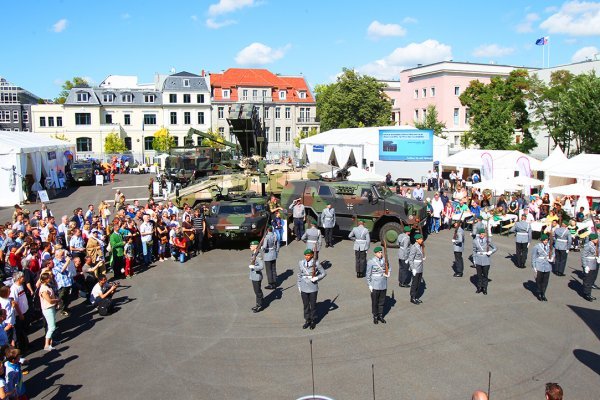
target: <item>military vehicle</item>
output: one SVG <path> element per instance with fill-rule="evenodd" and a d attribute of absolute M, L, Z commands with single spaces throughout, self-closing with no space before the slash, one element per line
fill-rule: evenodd
<path fill-rule="evenodd" d="M 266 207 L 265 199 L 260 197 L 244 197 L 226 196 L 223 200 L 219 199 L 211 203 L 209 207 L 209 213 L 206 217 L 206 222 L 208 235 L 211 247 L 213 247 L 221 240 L 245 240 L 260 239 L 264 233 L 267 225 L 269 216 Z"/>
<path fill-rule="evenodd" d="M 317 219 L 330 201 L 336 212 L 336 227 L 338 234 L 347 233 L 354 227 L 359 219 L 364 221 L 366 228 L 373 233 L 372 238 L 382 240 L 384 237 L 390 247 L 394 247 L 399 233 L 403 230 L 403 225 L 424 226 L 426 222 L 427 216 L 425 203 L 399 196 L 392 192 L 384 182 L 377 183 L 337 180 L 304 180 L 290 181 L 283 189 L 281 195 L 281 204 L 285 208 L 292 204 L 294 200 L 300 198 L 305 206 L 307 215 L 311 218 Z"/>
<path fill-rule="evenodd" d="M 71 164 L 70 171 L 71 178 L 73 182 L 80 183 L 94 183 L 95 177 L 94 171 L 96 166 L 93 161 L 85 160 L 76 161 Z"/>

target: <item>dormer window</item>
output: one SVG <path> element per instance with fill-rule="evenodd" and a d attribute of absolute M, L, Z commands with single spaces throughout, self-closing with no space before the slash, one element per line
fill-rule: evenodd
<path fill-rule="evenodd" d="M 300 99 L 306 99 L 306 92 L 304 91 L 299 91 L 298 95 Z"/>
<path fill-rule="evenodd" d="M 89 102 L 90 95 L 86 92 L 78 92 L 77 95 L 77 102 Z"/>
<path fill-rule="evenodd" d="M 188 79 L 183 79 L 183 87 L 190 87 L 190 80 Z"/>
<path fill-rule="evenodd" d="M 104 93 L 103 96 L 103 102 L 106 103 L 113 103 L 115 98 L 115 97 L 114 93 Z"/>
<path fill-rule="evenodd" d="M 280 90 L 279 93 L 279 99 L 281 100 L 285 100 L 286 98 L 286 91 L 284 90 Z"/>
<path fill-rule="evenodd" d="M 153 94 L 145 94 L 144 97 L 144 102 L 147 103 L 154 103 L 156 98 L 157 97 Z"/>
<path fill-rule="evenodd" d="M 123 94 L 122 95 L 122 102 L 125 103 L 132 103 L 133 95 L 130 93 L 125 93 Z"/>
<path fill-rule="evenodd" d="M 230 97 L 230 90 L 228 89 L 222 89 L 222 97 L 225 99 L 229 99 Z"/>

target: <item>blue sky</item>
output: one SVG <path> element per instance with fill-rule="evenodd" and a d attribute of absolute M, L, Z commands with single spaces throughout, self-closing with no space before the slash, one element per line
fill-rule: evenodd
<path fill-rule="evenodd" d="M 198 73 L 202 70 L 217 72 L 232 67 L 260 67 L 285 75 L 304 75 L 311 85 L 332 82 L 344 66 L 384 79 L 397 78 L 401 69 L 443 60 L 465 61 L 539 67 L 542 63 L 542 47 L 534 45 L 537 38 L 550 36 L 550 66 L 580 61 L 600 50 L 600 2 L 572 1 L 537 1 L 506 0 L 501 2 L 473 1 L 451 2 L 443 1 L 415 2 L 384 0 L 359 1 L 347 0 L 304 0 L 300 2 L 279 0 L 198 0 L 194 1 L 114 0 L 97 1 L 46 0 L 38 2 L 10 1 L 3 4 L 2 33 L 4 50 L 0 66 L 0 75 L 42 97 L 55 98 L 63 81 L 74 76 L 84 76 L 97 84 L 110 74 L 137 75 L 141 82 L 151 82 L 156 72 L 167 73 L 173 68 Z"/>

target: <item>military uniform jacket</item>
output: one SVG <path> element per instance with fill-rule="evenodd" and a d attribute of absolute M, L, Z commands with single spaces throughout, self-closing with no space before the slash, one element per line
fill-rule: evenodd
<path fill-rule="evenodd" d="M 489 239 L 489 251 L 496 253 L 497 249 L 493 242 L 488 238 L 481 239 L 480 237 L 476 237 L 473 241 L 473 263 L 476 265 L 487 266 L 491 265 L 491 257 L 487 255 L 488 244 Z"/>
<path fill-rule="evenodd" d="M 314 258 L 309 261 L 303 260 L 299 261 L 299 271 L 297 277 L 297 285 L 301 292 L 308 293 L 316 292 L 319 290 L 318 285 L 318 281 L 322 280 L 327 274 L 318 261 L 316 261 L 316 271 L 315 277 L 317 277 L 317 282 L 312 282 L 311 280 L 313 272 L 313 265 L 315 262 Z"/>
<path fill-rule="evenodd" d="M 517 243 L 529 243 L 532 239 L 532 230 L 529 223 L 525 221 L 517 221 L 513 226 L 510 231 L 516 234 L 515 239 Z"/>
<path fill-rule="evenodd" d="M 264 263 L 259 253 L 256 258 L 253 264 L 252 263 L 252 259 L 251 257 L 249 266 L 250 265 L 254 265 L 254 266 L 250 271 L 249 275 L 249 279 L 253 281 L 261 281 L 262 279 L 262 271 L 264 268 Z"/>
<path fill-rule="evenodd" d="M 407 262 L 408 260 L 409 268 L 410 270 L 416 273 L 423 273 L 424 262 L 424 258 L 423 251 L 421 247 L 418 243 L 414 243 L 410 248 L 409 256 Z"/>
<path fill-rule="evenodd" d="M 332 208 L 325 208 L 322 212 L 320 218 L 321 220 L 321 224 L 323 228 L 334 228 L 336 223 L 336 219 L 335 210 L 332 206 Z"/>
<path fill-rule="evenodd" d="M 569 230 L 566 228 L 560 227 L 555 229 L 554 234 L 554 248 L 557 250 L 569 250 L 571 246 L 572 242 L 572 237 Z"/>
<path fill-rule="evenodd" d="M 307 229 L 303 235 L 301 240 L 305 241 L 307 247 L 306 248 L 314 251 L 316 245 L 316 251 L 320 251 L 322 235 L 319 229 L 315 227 L 310 227 L 312 228 Z"/>
<path fill-rule="evenodd" d="M 593 242 L 588 241 L 584 246 L 581 252 L 582 263 L 583 267 L 587 267 L 591 270 L 595 270 L 598 269 L 598 260 L 597 249 Z"/>
<path fill-rule="evenodd" d="M 399 247 L 398 254 L 398 259 L 401 260 L 405 261 L 407 260 L 409 255 L 410 241 L 410 237 L 409 235 L 405 233 L 401 233 L 398 237 L 398 239 L 397 243 Z"/>
<path fill-rule="evenodd" d="M 480 229 L 485 229 L 484 223 L 480 221 L 472 227 L 472 230 L 471 235 L 474 237 L 476 237 Z"/>
<path fill-rule="evenodd" d="M 453 235 L 453 252 L 463 252 L 464 248 L 464 230 L 460 226 L 456 232 L 455 239 Z"/>
<path fill-rule="evenodd" d="M 549 261 L 549 245 L 544 245 L 544 243 L 539 243 L 533 248 L 532 255 L 532 265 L 535 270 L 539 272 L 549 272 L 553 269 Z"/>
<path fill-rule="evenodd" d="M 354 245 L 353 247 L 355 251 L 368 251 L 370 244 L 370 237 L 368 229 L 358 226 L 353 228 L 348 237 L 354 240 Z"/>
<path fill-rule="evenodd" d="M 387 278 L 385 275 L 385 259 L 382 257 L 381 259 L 374 257 L 367 261 L 366 274 L 366 279 L 369 286 L 376 290 L 383 290 L 387 289 Z M 391 272 L 391 267 L 389 267 L 388 272 L 388 277 Z"/>
<path fill-rule="evenodd" d="M 261 249 L 263 252 L 263 261 L 273 261 L 277 259 L 279 248 L 279 242 L 276 236 L 273 232 L 268 232 L 265 237 L 262 244 Z"/>

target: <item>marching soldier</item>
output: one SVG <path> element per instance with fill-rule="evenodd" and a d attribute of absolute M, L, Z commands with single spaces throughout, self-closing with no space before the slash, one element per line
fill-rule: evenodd
<path fill-rule="evenodd" d="M 364 226 L 364 221 L 358 219 L 358 226 L 353 228 L 348 237 L 350 239 L 354 241 L 355 261 L 355 266 L 357 275 L 357 279 L 358 278 L 364 277 L 366 272 L 366 254 L 370 246 L 370 238 L 369 231 Z"/>
<path fill-rule="evenodd" d="M 455 272 L 452 277 L 463 277 L 464 265 L 463 259 L 464 241 L 465 237 L 464 235 L 464 231 L 461 225 L 463 221 L 457 220 L 454 221 L 455 231 L 452 241 L 453 245 L 454 259 L 455 259 L 454 266 Z"/>
<path fill-rule="evenodd" d="M 307 249 L 311 249 L 315 253 L 314 255 L 318 260 L 318 254 L 320 250 L 322 238 L 320 230 L 316 226 L 317 224 L 315 220 L 311 220 L 310 224 L 310 228 L 305 231 L 301 238 L 307 245 Z"/>
<path fill-rule="evenodd" d="M 299 261 L 299 271 L 297 277 L 297 285 L 300 292 L 303 303 L 304 316 L 305 322 L 302 328 L 305 329 L 307 328 L 314 329 L 316 325 L 316 308 L 318 289 L 319 291 L 318 281 L 323 279 L 326 275 L 326 273 L 318 261 L 313 258 L 314 254 L 311 248 L 304 251 L 304 260 Z"/>
<path fill-rule="evenodd" d="M 385 264 L 389 261 L 384 259 L 383 254 L 382 247 L 378 246 L 374 248 L 374 257 L 367 261 L 366 278 L 371 295 L 372 311 L 374 324 L 378 324 L 380 322 L 385 324 L 386 322 L 383 316 L 383 312 L 386 298 L 387 280 L 390 275 L 390 270 L 389 263 L 387 274 L 385 270 Z"/>
<path fill-rule="evenodd" d="M 583 281 L 583 295 L 586 300 L 591 302 L 597 299 L 590 294 L 598 274 L 598 267 L 600 262 L 600 258 L 598 254 L 598 233 L 593 233 L 589 235 L 589 241 L 584 246 L 581 252 L 582 263 L 585 275 Z"/>
<path fill-rule="evenodd" d="M 473 261 L 476 267 L 478 280 L 476 293 L 482 293 L 487 296 L 488 277 L 491 261 L 490 256 L 497 251 L 496 247 L 490 240 L 488 236 L 487 238 L 485 229 L 481 229 L 478 231 L 479 237 L 473 241 Z"/>
<path fill-rule="evenodd" d="M 425 258 L 422 245 L 423 243 L 423 238 L 422 234 L 415 234 L 415 243 L 411 246 L 408 259 L 409 269 L 412 274 L 412 280 L 410 292 L 410 302 L 414 304 L 422 304 L 421 300 L 417 298 L 421 283 L 422 276 Z"/>
<path fill-rule="evenodd" d="M 480 229 L 485 229 L 485 227 L 481 219 L 481 217 L 475 215 L 473 218 L 472 228 L 471 235 L 473 240 L 475 240 Z"/>
<path fill-rule="evenodd" d="M 527 259 L 529 245 L 532 239 L 532 230 L 530 225 L 527 221 L 527 215 L 523 214 L 520 221 L 516 222 L 509 231 L 515 233 L 516 249 L 517 267 L 522 269 L 526 267 L 525 266 Z"/>
<path fill-rule="evenodd" d="M 327 203 L 327 207 L 323 210 L 320 217 L 321 219 L 321 224 L 324 229 L 326 247 L 333 247 L 333 240 L 332 236 L 333 232 L 336 222 L 336 218 L 335 209 L 333 208 L 331 203 Z"/>
<path fill-rule="evenodd" d="M 264 263 L 258 251 L 259 242 L 255 240 L 250 243 L 251 257 L 251 261 L 249 265 L 250 272 L 249 277 L 252 282 L 256 298 L 256 306 L 251 309 L 255 313 L 260 312 L 263 308 L 263 293 L 261 288 L 262 276 L 262 271 L 264 268 Z"/>
<path fill-rule="evenodd" d="M 535 278 L 538 292 L 537 297 L 539 301 L 547 301 L 545 294 L 548 285 L 550 273 L 552 269 L 551 262 L 552 261 L 550 253 L 549 238 L 547 234 L 542 234 L 540 237 L 541 242 L 535 246 L 532 252 L 532 266 L 535 272 Z"/>
<path fill-rule="evenodd" d="M 276 263 L 278 252 L 280 248 L 279 241 L 277 237 L 273 231 L 273 227 L 269 226 L 261 248 L 263 252 L 263 258 L 266 269 L 268 284 L 265 288 L 272 290 L 277 288 L 277 282 Z"/>
<path fill-rule="evenodd" d="M 399 235 L 397 243 L 399 247 L 398 253 L 399 265 L 399 287 L 408 287 L 410 286 L 408 282 L 410 278 L 410 274 L 408 268 L 408 264 L 407 262 L 409 254 L 410 248 L 410 235 L 412 228 L 408 225 L 404 227 L 404 232 Z"/>
<path fill-rule="evenodd" d="M 569 230 L 567 227 L 570 219 L 567 217 L 562 219 L 560 226 L 554 232 L 554 265 L 553 272 L 558 276 L 565 276 L 564 272 L 566 267 L 567 260 L 567 256 L 571 247 L 573 239 Z"/>

